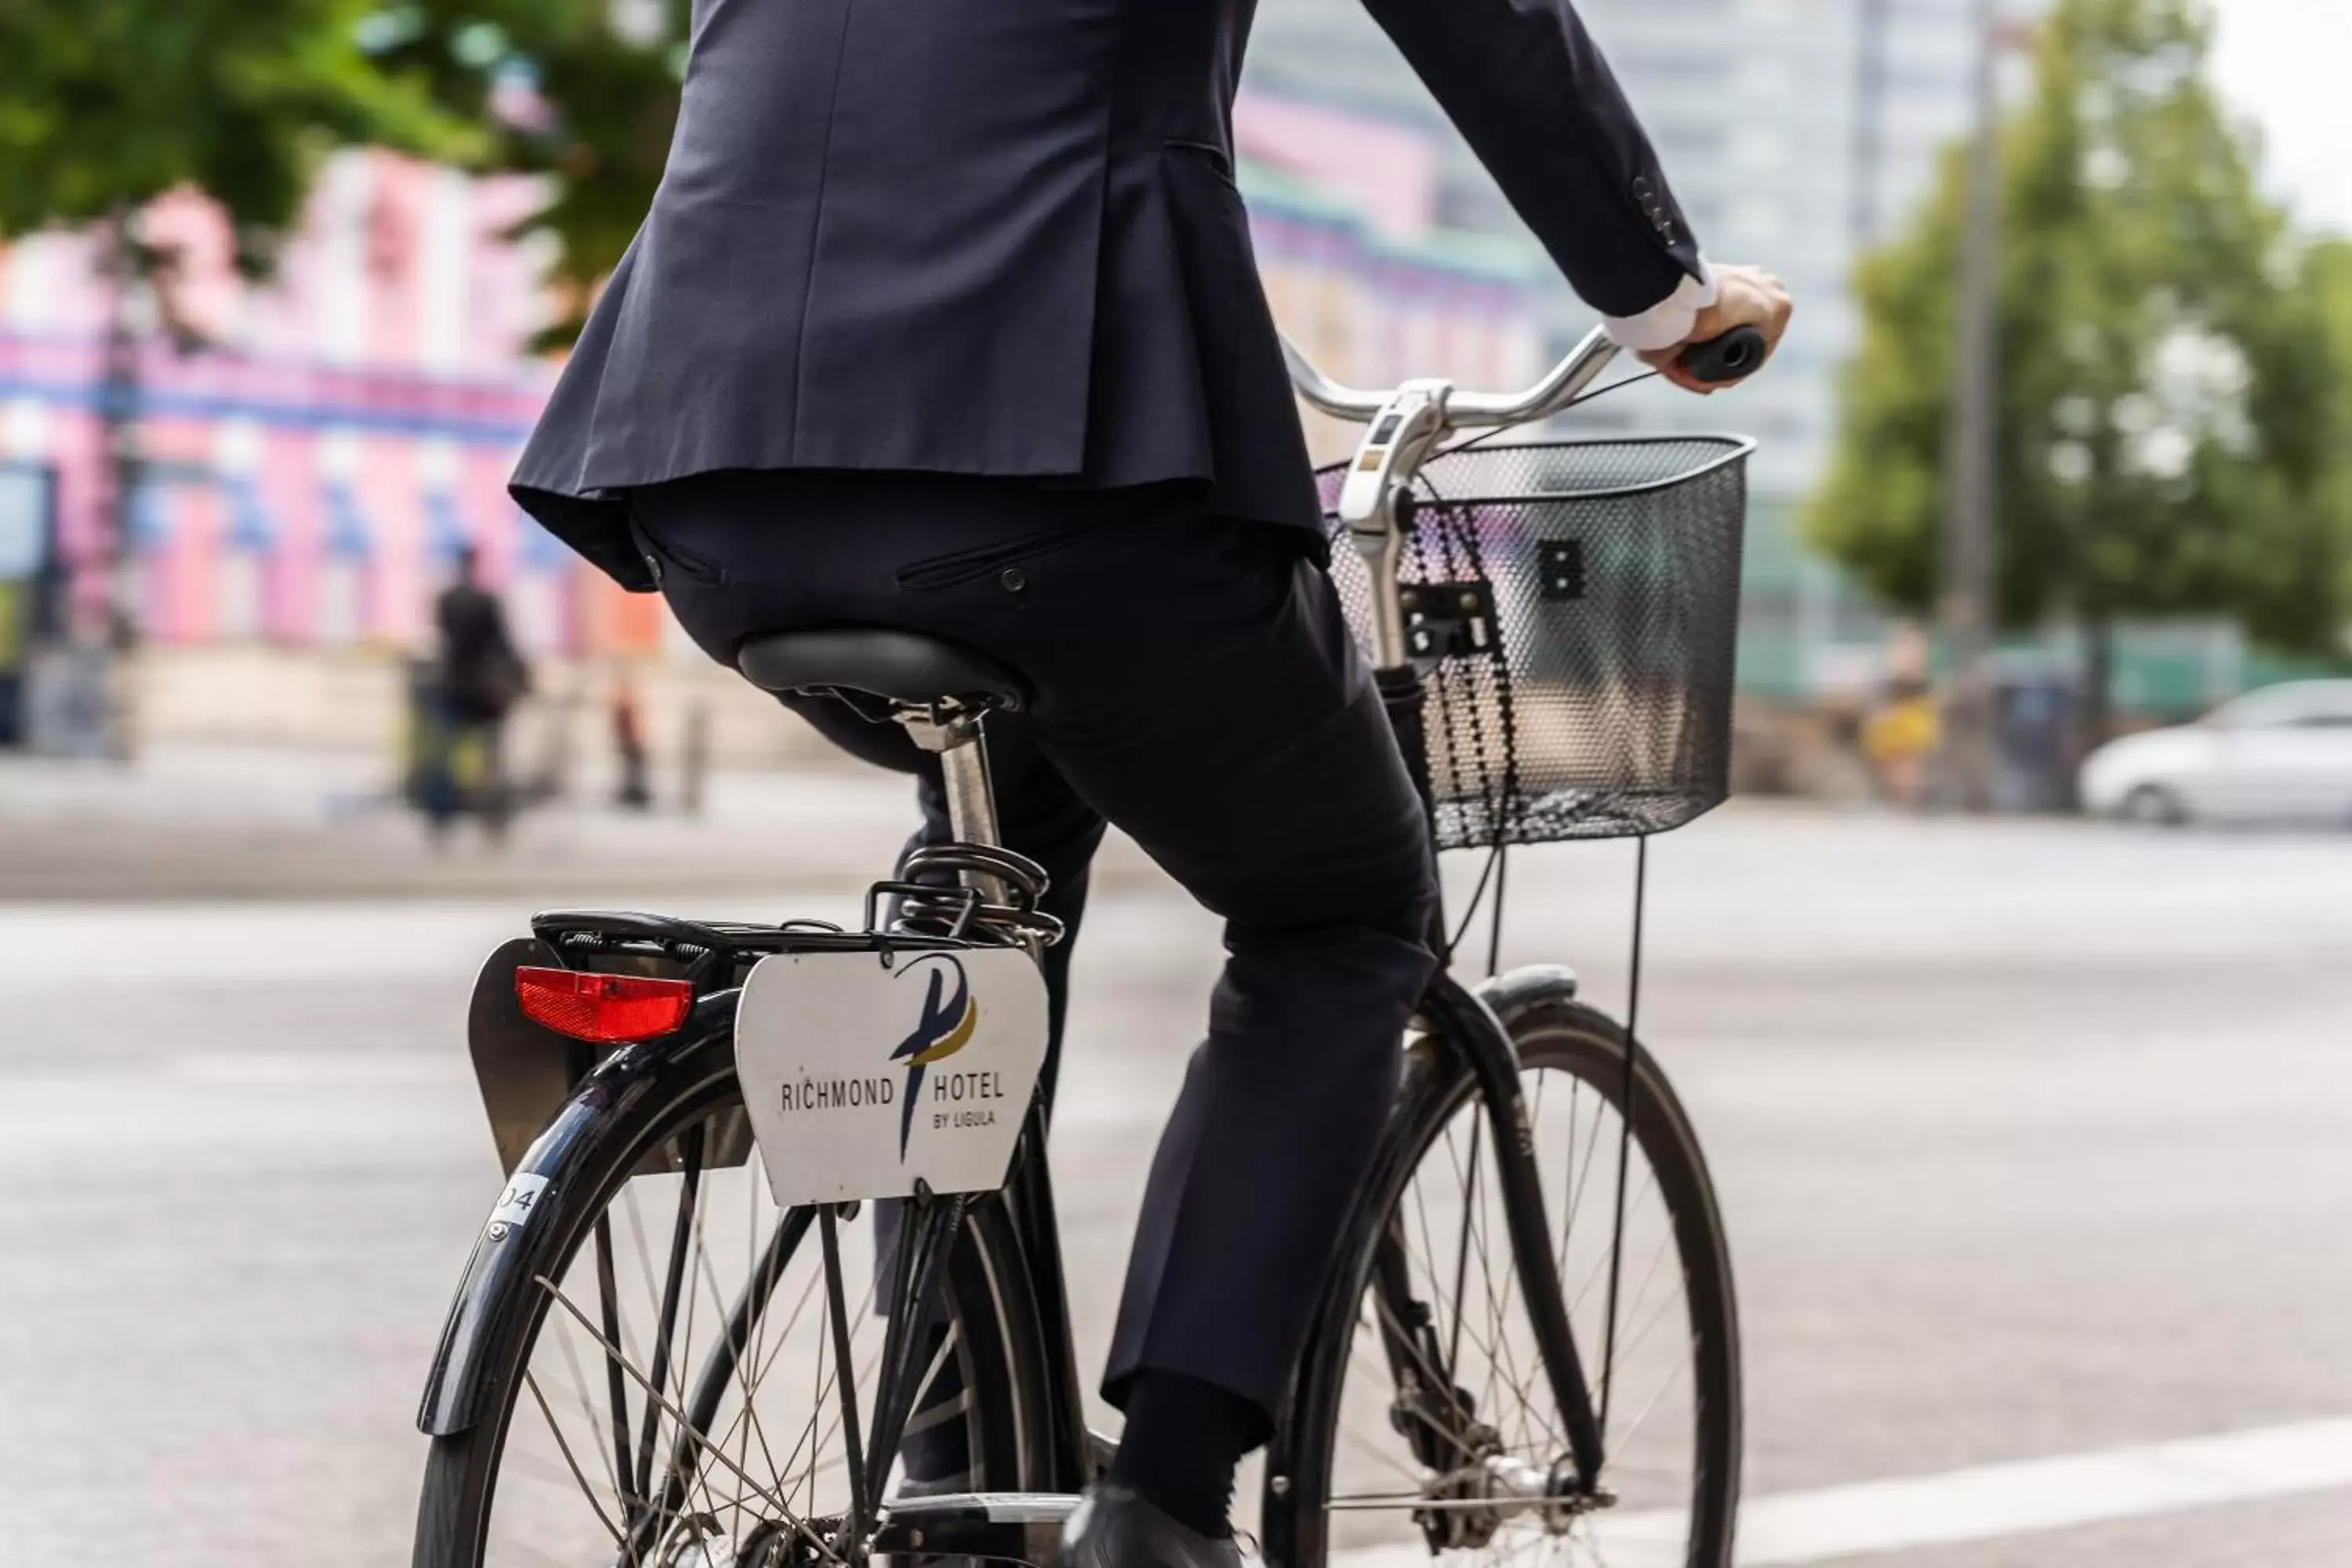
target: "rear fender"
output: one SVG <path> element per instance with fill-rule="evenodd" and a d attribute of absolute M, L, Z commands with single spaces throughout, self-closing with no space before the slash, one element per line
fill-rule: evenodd
<path fill-rule="evenodd" d="M 614 1048 L 579 1041 L 541 1026 L 523 1013 L 516 991 L 514 973 L 522 966 L 568 967 L 543 940 L 529 937 L 509 941 L 493 952 L 480 970 L 469 1006 L 467 1026 L 469 1054 L 502 1173 L 512 1177 L 528 1151 L 575 1089 Z M 751 1146 L 748 1120 L 738 1117 L 706 1154 L 705 1169 L 732 1167 L 748 1158 Z M 597 967 L 653 969 L 625 958 Z"/>
<path fill-rule="evenodd" d="M 604 1197 L 597 1181 L 647 1140 L 655 1116 L 707 1080 L 733 1073 L 732 1026 L 737 993 L 731 990 L 703 995 L 681 1030 L 659 1040 L 620 1047 L 595 1062 L 510 1165 L 507 1182 L 473 1247 L 447 1315 L 416 1417 L 420 1431 L 439 1437 L 469 1429 L 491 1408 L 502 1370 L 512 1366 L 519 1340 L 537 1318 L 538 1278 L 552 1277 Z M 495 1131 L 501 1122 L 495 1094 L 542 1095 L 544 1074 L 528 1065 L 501 1065 L 499 1077 L 483 1076 Z M 510 950 L 535 945 L 509 943 L 491 963 L 506 964 L 505 994 L 512 997 Z M 524 1018 L 523 1027 L 549 1036 Z M 477 992 L 477 1020 L 485 998 Z"/>

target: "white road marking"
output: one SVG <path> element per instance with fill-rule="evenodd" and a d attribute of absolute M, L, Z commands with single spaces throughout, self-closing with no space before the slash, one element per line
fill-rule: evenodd
<path fill-rule="evenodd" d="M 1840 1556 L 1997 1538 L 2352 1485 L 2352 1419 L 2338 1418 L 1825 1489 L 1755 1500 L 1743 1512 L 1739 1562 L 1755 1567 L 1822 1562 Z"/>
<path fill-rule="evenodd" d="M 2060 1530 L 2210 1506 L 2352 1486 L 2352 1418 L 2337 1418 L 1752 1498 L 1742 1507 L 1738 1557 L 1741 1568 L 1773 1568 Z M 1642 1568 L 1672 1561 L 1682 1521 L 1670 1511 L 1602 1517 L 1598 1543 L 1611 1568 Z M 1428 1568 L 1430 1554 L 1417 1543 L 1334 1553 L 1334 1568 Z"/>

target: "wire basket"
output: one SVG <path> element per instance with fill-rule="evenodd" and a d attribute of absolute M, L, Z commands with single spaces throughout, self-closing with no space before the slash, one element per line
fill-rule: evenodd
<path fill-rule="evenodd" d="M 1439 847 L 1452 848 L 1648 835 L 1679 826 L 1721 803 L 1727 790 L 1748 440 L 1728 436 L 1488 444 L 1432 458 L 1416 484 L 1399 573 L 1410 640 L 1426 675 L 1425 757 Z M 1342 533 L 1334 533 L 1332 574 L 1360 640 L 1370 645 L 1371 594 L 1366 565 Z M 1320 475 L 1327 522 L 1332 521 L 1343 466 Z"/>

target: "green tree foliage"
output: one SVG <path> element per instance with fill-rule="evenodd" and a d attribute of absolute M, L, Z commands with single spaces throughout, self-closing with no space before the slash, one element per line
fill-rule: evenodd
<path fill-rule="evenodd" d="M 388 71 L 360 47 L 360 29 L 374 6 L 364 0 L 0 0 L 0 237 L 110 219 L 174 189 L 198 188 L 223 205 L 238 230 L 240 260 L 252 268 L 266 265 L 274 240 L 298 215 L 316 158 L 334 144 L 368 142 L 441 153 L 467 151 L 458 123 L 437 112 L 422 80 Z"/>
<path fill-rule="evenodd" d="M 2352 368 L 2352 242 L 2337 239 L 2314 247 L 2306 271 L 2326 321 L 2330 363 Z M 2329 440 L 2329 469 L 2325 482 L 2328 509 L 2337 523 L 2345 604 L 2352 605 L 2352 384 L 2339 390 L 2333 403 L 2335 417 Z"/>
<path fill-rule="evenodd" d="M 616 266 L 646 214 L 661 176 L 678 110 L 689 17 L 689 0 L 410 0 L 375 13 L 364 35 L 387 68 L 425 73 L 442 104 L 480 128 L 486 141 L 483 166 L 548 178 L 549 200 L 521 227 L 556 239 L 554 271 L 572 307 L 546 336 L 558 343 L 574 335 L 594 288 Z"/>
<path fill-rule="evenodd" d="M 2334 646 L 2347 611 L 2346 539 L 2326 501 L 2331 450 L 2344 437 L 2338 368 L 2352 356 L 2331 356 L 2314 268 L 2255 182 L 2256 149 L 2220 106 L 2205 75 L 2211 17 L 2196 0 L 2059 0 L 2036 45 L 2033 93 L 2002 126 L 2003 248 L 2000 286 L 1998 461 L 2001 619 L 2014 626 L 2072 616 L 2092 631 L 2096 681 L 2107 628 L 2117 616 L 2225 614 L 2278 648 L 2313 652 Z M 1912 230 L 1864 261 L 1858 278 L 1864 339 L 1844 376 L 1838 450 L 1809 521 L 1812 538 L 1892 605 L 1923 613 L 1935 599 L 1965 178 L 1957 152 Z M 2352 342 L 2352 294 L 2344 294 L 2347 340 Z"/>

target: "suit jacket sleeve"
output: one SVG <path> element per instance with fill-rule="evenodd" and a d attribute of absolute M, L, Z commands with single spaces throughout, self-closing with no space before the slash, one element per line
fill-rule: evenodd
<path fill-rule="evenodd" d="M 1648 138 L 1570 0 L 1365 0 L 1367 8 L 1405 56 L 1515 207 L 1587 304 L 1612 317 L 1635 317 L 1670 299 L 1685 281 L 1705 276 L 1698 247 L 1666 183 Z"/>

